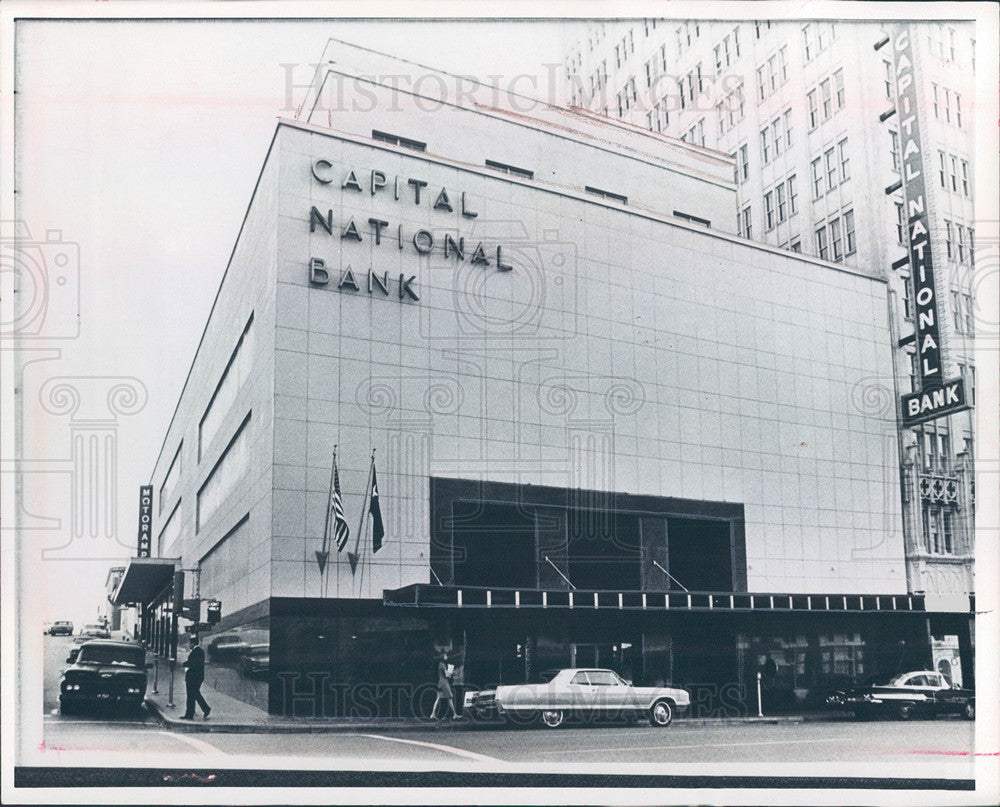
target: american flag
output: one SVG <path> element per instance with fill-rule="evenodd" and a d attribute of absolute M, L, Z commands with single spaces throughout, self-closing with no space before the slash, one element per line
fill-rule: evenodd
<path fill-rule="evenodd" d="M 338 552 L 342 551 L 348 542 L 350 532 L 345 516 L 342 503 L 339 479 L 339 473 L 336 466 L 336 459 L 334 459 L 334 480 L 330 503 L 330 512 L 333 522 L 333 531 L 336 538 Z"/>

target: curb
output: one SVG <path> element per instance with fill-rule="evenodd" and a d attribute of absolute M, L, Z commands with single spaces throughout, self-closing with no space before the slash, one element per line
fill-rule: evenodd
<path fill-rule="evenodd" d="M 383 720 L 349 721 L 341 719 L 330 719 L 322 722 L 298 723 L 259 722 L 241 723 L 205 721 L 185 721 L 165 715 L 155 701 L 146 698 L 145 707 L 165 726 L 173 730 L 191 733 L 352 733 L 366 733 L 376 729 L 386 730 L 425 731 L 462 731 L 480 728 L 502 727 L 502 724 L 465 720 L 455 721 L 439 720 L 435 721 L 387 719 Z M 815 721 L 827 720 L 822 716 L 792 715 L 788 716 L 728 718 L 675 718 L 673 725 L 679 727 L 694 727 L 749 724 L 799 724 L 808 720 Z"/>

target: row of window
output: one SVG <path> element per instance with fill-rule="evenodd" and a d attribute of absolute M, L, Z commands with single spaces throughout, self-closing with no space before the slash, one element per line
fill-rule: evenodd
<path fill-rule="evenodd" d="M 827 49 L 836 40 L 836 25 L 831 22 L 819 21 L 806 24 L 802 29 L 803 39 L 804 56 L 806 63 Z"/>
<path fill-rule="evenodd" d="M 932 86 L 934 115 L 936 119 L 942 119 L 947 123 L 953 123 L 959 128 L 963 128 L 961 98 L 960 94 L 949 89 L 940 87 L 935 82 Z M 954 100 L 954 107 L 951 105 Z"/>
<path fill-rule="evenodd" d="M 733 62 L 740 57 L 740 51 L 739 26 L 733 28 L 731 33 L 725 35 L 720 43 L 715 45 L 713 49 L 715 60 L 716 75 L 720 75 L 724 67 L 730 67 Z"/>
<path fill-rule="evenodd" d="M 853 210 L 849 210 L 840 215 L 834 216 L 815 230 L 818 255 L 822 259 L 839 262 L 856 251 L 855 223 Z"/>
<path fill-rule="evenodd" d="M 954 528 L 955 511 L 953 506 L 941 506 L 924 502 L 922 514 L 924 551 L 931 554 L 944 555 L 951 555 L 955 553 Z"/>
<path fill-rule="evenodd" d="M 970 188 L 970 178 L 968 161 L 959 158 L 954 155 L 938 150 L 939 162 L 939 179 L 941 187 L 955 193 L 959 193 L 966 197 L 971 197 Z"/>
<path fill-rule="evenodd" d="M 844 83 L 843 69 L 839 69 L 831 75 L 820 81 L 817 86 L 807 92 L 807 98 L 809 114 L 809 128 L 813 129 L 822 121 L 829 120 L 835 110 L 844 109 L 846 95 Z"/>
<path fill-rule="evenodd" d="M 248 414 L 197 494 L 196 517 L 196 533 L 202 525 L 208 522 L 244 478 L 249 470 L 250 453 L 249 444 L 249 424 L 252 415 Z"/>
<path fill-rule="evenodd" d="M 813 198 L 818 199 L 830 192 L 850 178 L 850 160 L 847 148 L 847 138 L 843 138 L 835 145 L 826 150 L 822 156 L 812 160 L 811 166 L 813 189 Z"/>
<path fill-rule="evenodd" d="M 972 296 L 953 289 L 951 293 L 951 301 L 954 329 L 956 333 L 974 336 L 975 332 L 974 309 Z"/>
<path fill-rule="evenodd" d="M 771 231 L 776 225 L 784 222 L 797 212 L 797 200 L 796 177 L 794 174 L 778 183 L 775 187 L 764 194 L 765 219 L 766 229 Z"/>
<path fill-rule="evenodd" d="M 690 143 L 704 147 L 706 144 L 705 136 L 704 117 L 695 123 L 689 130 L 681 135 L 681 140 Z"/>
<path fill-rule="evenodd" d="M 787 82 L 789 76 L 788 69 L 787 46 L 783 46 L 769 57 L 757 68 L 756 73 L 758 89 L 758 98 L 762 101 L 774 93 L 778 87 Z"/>
<path fill-rule="evenodd" d="M 776 158 L 785 150 L 790 148 L 792 141 L 791 118 L 791 110 L 787 109 L 762 128 L 760 134 L 762 164 L 767 165 L 771 159 Z"/>
<path fill-rule="evenodd" d="M 692 45 L 693 41 L 700 37 L 700 25 L 699 21 L 693 20 L 685 20 L 681 26 L 676 29 L 676 39 L 678 56 L 686 50 Z"/>
<path fill-rule="evenodd" d="M 737 122 L 743 120 L 745 113 L 745 100 L 742 83 L 715 106 L 718 117 L 718 132 L 720 136 L 735 127 Z"/>
<path fill-rule="evenodd" d="M 968 263 L 974 267 L 974 229 L 970 227 L 966 228 L 963 224 L 945 219 L 945 234 L 946 256 L 949 260 L 953 260 L 960 264 Z"/>

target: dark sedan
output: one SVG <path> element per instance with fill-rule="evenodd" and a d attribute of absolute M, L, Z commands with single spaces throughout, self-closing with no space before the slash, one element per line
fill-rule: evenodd
<path fill-rule="evenodd" d="M 62 635 L 73 636 L 74 628 L 72 621 L 56 621 L 48 630 L 49 636 Z"/>
<path fill-rule="evenodd" d="M 240 670 L 242 675 L 246 677 L 256 677 L 266 675 L 269 669 L 269 644 L 264 643 L 249 645 L 246 654 L 241 657 L 240 664 Z"/>
<path fill-rule="evenodd" d="M 81 645 L 74 661 L 63 673 L 60 689 L 60 711 L 67 714 L 81 705 L 114 704 L 129 708 L 137 708 L 142 704 L 147 684 L 145 650 L 136 644 L 106 640 L 90 640 Z"/>
<path fill-rule="evenodd" d="M 880 715 L 892 715 L 904 720 L 919 716 L 932 717 L 941 714 L 959 714 L 968 719 L 975 719 L 975 692 L 952 685 L 942 674 L 931 671 L 914 671 L 898 674 L 885 683 L 836 692 L 827 698 L 827 706 L 852 712 L 857 719 L 865 719 Z"/>

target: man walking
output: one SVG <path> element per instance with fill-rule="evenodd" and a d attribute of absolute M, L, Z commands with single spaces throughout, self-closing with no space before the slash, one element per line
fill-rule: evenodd
<path fill-rule="evenodd" d="M 186 670 L 185 675 L 186 697 L 186 709 L 181 719 L 190 720 L 194 718 L 195 704 L 200 706 L 207 720 L 209 716 L 211 709 L 200 692 L 200 688 L 204 680 L 205 658 L 204 650 L 200 647 L 197 635 L 193 633 L 190 638 L 191 649 L 187 659 L 184 663 Z"/>

